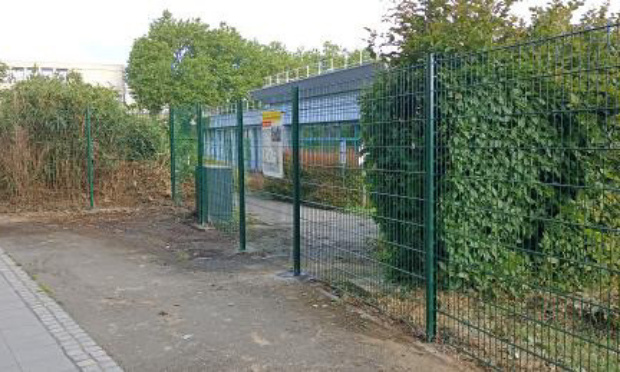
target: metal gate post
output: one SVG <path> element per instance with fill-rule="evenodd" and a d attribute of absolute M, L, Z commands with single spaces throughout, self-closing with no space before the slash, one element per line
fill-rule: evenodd
<path fill-rule="evenodd" d="M 239 202 L 239 249 L 242 253 L 246 251 L 246 226 L 245 203 L 245 184 L 244 149 L 244 135 L 243 112 L 243 100 L 240 99 L 237 104 L 237 148 L 238 152 L 237 157 Z"/>
<path fill-rule="evenodd" d="M 294 276 L 299 276 L 301 273 L 301 224 L 300 201 L 301 197 L 300 178 L 299 136 L 299 87 L 294 87 L 292 91 L 292 128 L 293 174 L 293 197 L 294 201 L 293 206 L 294 210 L 293 211 L 293 270 Z"/>
<path fill-rule="evenodd" d="M 436 300 L 435 251 L 435 217 L 434 213 L 435 203 L 435 177 L 434 173 L 435 137 L 434 119 L 435 97 L 435 73 L 434 68 L 435 60 L 433 54 L 427 56 L 425 93 L 426 105 L 425 111 L 426 115 L 425 131 L 425 197 L 424 213 L 425 229 L 424 241 L 426 258 L 425 262 L 426 284 L 426 337 L 429 342 L 434 341 L 436 334 L 437 309 Z"/>

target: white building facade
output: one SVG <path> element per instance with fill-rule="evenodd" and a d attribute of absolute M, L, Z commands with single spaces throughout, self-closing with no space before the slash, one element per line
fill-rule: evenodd
<path fill-rule="evenodd" d="M 126 102 L 129 97 L 125 77 L 125 67 L 121 64 L 68 63 L 56 62 L 23 61 L 1 61 L 8 66 L 8 73 L 4 81 L 0 81 L 0 89 L 4 89 L 9 87 L 15 83 L 26 79 L 35 74 L 39 74 L 43 76 L 56 76 L 62 79 L 66 78 L 67 74 L 72 71 L 79 73 L 83 78 L 85 82 L 94 85 L 110 88 L 118 92 L 120 101 Z"/>

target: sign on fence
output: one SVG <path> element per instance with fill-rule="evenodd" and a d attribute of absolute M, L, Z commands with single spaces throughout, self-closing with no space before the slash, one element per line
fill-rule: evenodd
<path fill-rule="evenodd" d="M 266 111 L 262 113 L 262 143 L 263 147 L 262 166 L 263 174 L 269 177 L 280 178 L 284 178 L 283 155 L 283 144 L 282 121 L 283 113 L 278 111 Z"/>

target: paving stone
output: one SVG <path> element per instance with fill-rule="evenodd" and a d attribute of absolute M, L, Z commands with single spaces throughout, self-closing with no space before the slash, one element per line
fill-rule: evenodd
<path fill-rule="evenodd" d="M 5 365 L 0 364 L 0 370 L 3 372 L 23 372 L 23 371 L 17 364 Z"/>
<path fill-rule="evenodd" d="M 48 334 L 43 334 L 36 336 L 23 338 L 19 338 L 7 339 L 10 343 L 12 349 L 19 348 L 25 348 L 23 347 L 31 348 L 44 347 L 48 346 L 53 345 L 59 346 L 57 342 L 53 337 Z"/>
<path fill-rule="evenodd" d="M 11 348 L 12 351 L 20 366 L 30 362 L 37 362 L 46 360 L 50 361 L 50 365 L 54 365 L 56 362 L 63 361 L 68 361 L 67 357 L 62 352 L 57 345 L 49 345 L 51 346 L 37 347 L 32 347 Z"/>
<path fill-rule="evenodd" d="M 123 371 L 120 367 L 116 366 L 117 367 L 104 368 L 104 372 L 123 372 Z"/>
<path fill-rule="evenodd" d="M 90 367 L 93 366 L 97 366 L 97 362 L 92 359 L 88 359 L 77 363 L 78 366 L 82 368 Z"/>
<path fill-rule="evenodd" d="M 43 360 L 28 362 L 21 364 L 21 367 L 24 372 L 68 372 L 70 371 L 75 372 L 79 371 L 78 367 L 77 367 L 72 363 L 68 361 L 59 359 L 55 360 L 47 359 L 49 360 Z"/>
<path fill-rule="evenodd" d="M 0 313 L 0 327 L 10 327 L 14 321 L 30 321 L 33 317 L 32 313 L 27 312 L 26 308 L 21 309 L 9 309 L 6 311 Z"/>
<path fill-rule="evenodd" d="M 103 372 L 102 368 L 96 365 L 94 365 L 92 366 L 86 367 L 81 370 L 84 372 Z"/>
<path fill-rule="evenodd" d="M 95 358 L 100 366 L 105 369 L 105 368 L 109 368 L 119 366 L 108 356 L 101 358 Z"/>
<path fill-rule="evenodd" d="M 0 249 L 0 372 L 73 372 L 77 371 L 88 372 L 122 372 L 122 370 L 64 310 L 57 304 L 18 266 Z"/>
<path fill-rule="evenodd" d="M 36 318 L 32 319 L 26 317 L 23 323 L 20 327 L 14 327 L 14 326 L 0 330 L 0 333 L 8 340 L 15 340 L 28 339 L 36 337 L 43 335 L 49 334 L 49 333 L 44 326 L 37 322 Z"/>
<path fill-rule="evenodd" d="M 4 367 L 8 368 L 12 365 L 16 365 L 17 361 L 16 361 L 14 356 L 2 338 L 0 338 L 0 371 L 4 371 Z"/>

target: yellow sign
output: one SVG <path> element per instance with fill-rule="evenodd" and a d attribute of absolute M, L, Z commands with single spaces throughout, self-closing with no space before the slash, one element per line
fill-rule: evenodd
<path fill-rule="evenodd" d="M 280 178 L 284 178 L 283 163 L 283 138 L 282 134 L 283 128 L 282 124 L 283 118 L 283 113 L 279 111 L 264 111 L 262 115 L 262 170 L 264 175 L 269 177 Z"/>
<path fill-rule="evenodd" d="M 262 114 L 263 118 L 262 123 L 263 128 L 266 128 L 274 126 L 280 126 L 282 121 L 282 112 L 278 111 L 264 111 Z"/>

